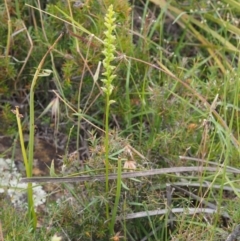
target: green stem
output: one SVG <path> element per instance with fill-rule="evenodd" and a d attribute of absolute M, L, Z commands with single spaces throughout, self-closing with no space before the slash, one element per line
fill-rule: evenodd
<path fill-rule="evenodd" d="M 25 168 L 26 173 L 27 177 L 31 177 L 32 175 L 32 168 L 30 164 L 32 162 L 29 162 L 27 157 L 26 150 L 24 145 L 24 141 L 22 127 L 20 117 L 21 119 L 21 115 L 19 113 L 18 107 L 16 107 L 16 115 L 18 127 L 19 136 L 20 140 L 21 149 L 23 157 Z M 28 215 L 30 220 L 31 220 L 34 231 L 35 230 L 37 225 L 37 217 L 34 208 L 34 203 L 33 194 L 32 183 L 28 183 L 27 191 L 28 197 Z"/>
<path fill-rule="evenodd" d="M 105 116 L 105 139 L 104 143 L 105 149 L 105 185 L 106 185 L 105 189 L 107 194 L 109 193 L 109 110 L 110 112 L 109 98 L 110 98 L 108 94 L 106 94 L 106 111 Z M 106 217 L 108 221 L 109 219 L 109 206 L 107 201 L 106 208 Z"/>
<path fill-rule="evenodd" d="M 32 177 L 33 158 L 34 148 L 34 92 L 37 81 L 39 75 L 46 58 L 51 51 L 55 46 L 57 43 L 61 38 L 63 34 L 61 33 L 55 42 L 49 48 L 39 64 L 32 81 L 30 92 L 30 114 L 29 127 L 30 131 L 29 136 L 28 156 L 27 156 L 25 148 L 24 143 L 20 118 L 20 114 L 19 113 L 18 108 L 16 108 L 16 114 L 17 120 L 20 139 L 21 146 L 27 177 Z M 37 219 L 34 207 L 33 191 L 31 182 L 29 183 L 27 188 L 28 192 L 28 211 L 29 217 L 32 223 L 33 230 L 35 230 L 37 225 Z"/>
<path fill-rule="evenodd" d="M 6 60 L 8 58 L 10 50 L 11 39 L 12 27 L 11 19 L 9 10 L 8 6 L 8 2 L 9 1 L 5 0 L 5 6 L 7 18 L 8 28 L 7 39 L 7 43 L 5 51 Z"/>
<path fill-rule="evenodd" d="M 117 181 L 117 187 L 115 201 L 113 210 L 112 215 L 110 227 L 110 231 L 111 235 L 114 235 L 114 227 L 116 219 L 117 211 L 118 206 L 121 192 L 121 171 L 122 173 L 121 164 L 121 159 L 118 159 L 118 164 Z"/>

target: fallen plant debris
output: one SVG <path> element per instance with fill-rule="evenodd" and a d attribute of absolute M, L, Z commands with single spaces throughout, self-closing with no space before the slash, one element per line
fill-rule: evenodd
<path fill-rule="evenodd" d="M 230 235 L 229 233 L 229 235 L 225 241 L 233 241 L 237 240 L 240 236 L 240 225 L 237 225 L 234 229 Z"/>
<path fill-rule="evenodd" d="M 121 174 L 121 178 L 128 178 L 143 177 L 157 175 L 170 173 L 191 172 L 201 172 L 205 171 L 216 172 L 220 171 L 221 172 L 222 167 L 173 167 L 171 168 L 167 168 L 157 169 L 142 171 L 128 172 L 124 172 Z M 87 175 L 68 177 L 41 177 L 23 178 L 19 181 L 22 183 L 29 183 L 34 182 L 38 183 L 45 182 L 54 182 L 58 183 L 71 182 L 95 181 L 104 181 L 105 179 L 105 175 L 103 174 L 101 175 L 93 175 L 91 176 Z M 240 170 L 227 169 L 227 172 L 236 174 L 240 174 Z M 113 180 L 117 179 L 117 174 L 111 173 L 109 175 L 109 180 Z"/>

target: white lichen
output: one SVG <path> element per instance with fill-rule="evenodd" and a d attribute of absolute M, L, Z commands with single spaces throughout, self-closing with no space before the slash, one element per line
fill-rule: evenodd
<path fill-rule="evenodd" d="M 6 159 L 0 158 L 0 193 L 6 193 L 9 197 L 14 207 L 23 208 L 27 207 L 27 184 L 25 183 L 19 183 L 20 178 L 22 177 L 20 173 L 19 173 L 15 164 L 11 159 Z M 43 189 L 42 186 L 36 185 L 38 184 L 33 183 L 33 192 L 34 204 L 35 208 L 42 204 L 44 204 L 46 200 L 46 193 Z"/>

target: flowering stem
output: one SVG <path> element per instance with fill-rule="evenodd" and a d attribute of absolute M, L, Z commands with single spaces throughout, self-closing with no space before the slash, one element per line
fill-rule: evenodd
<path fill-rule="evenodd" d="M 113 90 L 113 87 L 112 82 L 115 77 L 113 73 L 115 66 L 112 66 L 111 63 L 114 59 L 114 54 L 115 48 L 114 43 L 115 37 L 113 34 L 113 32 L 116 26 L 114 23 L 115 20 L 114 15 L 113 7 L 114 6 L 110 5 L 106 14 L 104 23 L 106 27 L 106 31 L 104 33 L 106 37 L 103 42 L 104 46 L 104 50 L 102 51 L 105 56 L 104 60 L 103 61 L 103 65 L 105 69 L 105 72 L 103 73 L 104 77 L 102 80 L 103 84 L 104 84 L 102 88 L 103 91 L 106 96 L 106 100 L 105 105 L 106 105 L 105 114 L 105 138 L 104 142 L 105 152 L 105 181 L 106 185 L 105 189 L 107 194 L 109 193 L 109 119 L 110 105 L 115 102 L 114 101 L 110 99 L 111 94 Z M 106 207 L 106 217 L 108 221 L 109 219 L 109 206 L 107 202 Z"/>

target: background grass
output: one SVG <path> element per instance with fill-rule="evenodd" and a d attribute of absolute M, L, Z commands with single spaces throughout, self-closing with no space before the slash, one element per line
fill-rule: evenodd
<path fill-rule="evenodd" d="M 112 98 L 117 102 L 111 105 L 109 127 L 111 131 L 109 137 L 109 172 L 117 173 L 119 159 L 123 166 L 135 168 L 139 171 L 168 167 L 197 166 L 206 168 L 219 167 L 216 172 L 205 171 L 181 173 L 175 172 L 166 175 L 148 176 L 136 179 L 122 179 L 121 192 L 117 212 L 119 218 L 114 227 L 115 236 L 109 234 L 108 220 L 106 220 L 105 205 L 109 205 L 111 214 L 116 194 L 117 182 L 110 181 L 109 193 L 105 191 L 105 184 L 101 182 L 86 182 L 79 184 L 60 185 L 62 196 L 61 202 L 53 202 L 50 195 L 44 211 L 40 212 L 38 220 L 42 227 L 33 233 L 24 212 L 14 209 L 7 205 L 5 195 L 1 200 L 5 208 L 0 212 L 0 216 L 5 240 L 50 240 L 53 235 L 57 233 L 65 240 L 122 240 L 224 240 L 239 222 L 238 202 L 239 175 L 231 173 L 229 168 L 239 168 L 239 51 L 239 22 L 238 17 L 240 9 L 238 1 L 166 1 L 162 0 L 142 1 L 88 1 L 82 5 L 78 2 L 63 1 L 35 2 L 15 1 L 2 3 L 0 14 L 0 46 L 1 50 L 0 67 L 1 135 L 14 135 L 17 131 L 15 120 L 10 110 L 17 104 L 24 117 L 22 121 L 23 129 L 27 133 L 30 116 L 29 106 L 34 107 L 36 125 L 52 127 L 56 139 L 58 133 L 65 133 L 68 137 L 65 151 L 76 150 L 77 155 L 73 162 L 66 158 L 65 163 L 72 173 L 104 174 L 105 160 L 104 133 L 105 111 L 104 96 L 101 89 L 101 74 L 103 70 L 98 63 L 104 59 L 102 52 L 105 27 L 103 23 L 107 7 L 112 3 L 116 16 L 116 58 L 113 63 L 116 67 Z M 216 210 L 214 215 L 203 211 L 189 215 L 190 208 L 210 208 Z M 89 147 L 89 153 L 84 161 L 79 150 L 86 141 Z M 128 219 L 128 214 L 146 211 L 144 217 Z M 35 73 L 34 100 L 29 98 L 30 88 Z M 165 214 L 150 216 L 152 210 L 167 210 Z M 179 213 L 171 214 L 171 208 L 183 208 Z M 41 63 L 49 48 L 53 49 Z M 20 225 L 19 217 L 23 217 L 24 226 Z"/>

